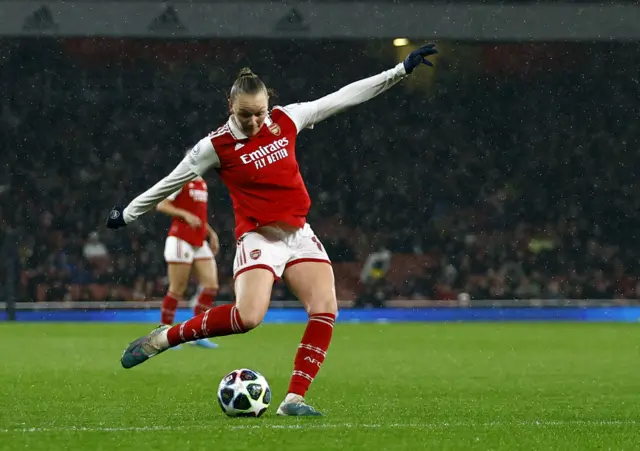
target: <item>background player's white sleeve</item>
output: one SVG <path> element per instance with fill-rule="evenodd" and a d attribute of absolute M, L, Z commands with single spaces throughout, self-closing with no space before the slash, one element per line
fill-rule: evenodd
<path fill-rule="evenodd" d="M 350 84 L 333 93 L 314 101 L 288 105 L 282 108 L 294 122 L 299 132 L 305 128 L 312 128 L 314 124 L 318 123 L 327 118 L 351 107 L 365 102 L 375 97 L 395 85 L 407 75 L 402 62 L 393 68 L 376 75 Z"/>
<path fill-rule="evenodd" d="M 181 191 L 183 189 L 181 188 L 176 191 L 168 196 L 167 197 L 166 199 L 172 201 L 174 201 L 177 197 Z"/>
<path fill-rule="evenodd" d="M 219 165 L 219 159 L 214 149 L 210 139 L 208 137 L 201 140 L 170 174 L 164 178 L 155 185 L 134 199 L 123 211 L 123 219 L 127 224 L 133 222 L 140 216 L 153 208 L 160 202 L 179 189 L 186 183 L 204 174 L 210 167 Z"/>

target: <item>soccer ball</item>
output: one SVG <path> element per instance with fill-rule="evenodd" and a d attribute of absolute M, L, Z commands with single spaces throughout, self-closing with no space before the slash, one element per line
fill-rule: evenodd
<path fill-rule="evenodd" d="M 233 371 L 224 377 L 220 383 L 218 390 L 218 401 L 224 413 L 229 416 L 234 417 L 260 417 L 267 409 L 271 401 L 271 391 L 267 381 L 260 373 L 249 369 L 239 369 Z"/>

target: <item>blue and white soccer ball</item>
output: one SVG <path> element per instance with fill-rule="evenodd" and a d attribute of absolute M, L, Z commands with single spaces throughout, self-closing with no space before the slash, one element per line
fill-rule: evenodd
<path fill-rule="evenodd" d="M 234 370 L 224 377 L 220 383 L 218 390 L 218 401 L 224 413 L 229 416 L 234 417 L 260 417 L 269 407 L 271 400 L 271 391 L 267 380 L 258 372 L 246 368 Z"/>

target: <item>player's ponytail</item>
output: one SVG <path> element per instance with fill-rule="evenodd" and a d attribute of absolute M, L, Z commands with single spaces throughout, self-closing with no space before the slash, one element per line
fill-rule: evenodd
<path fill-rule="evenodd" d="M 257 75 L 253 73 L 253 72 L 249 67 L 245 67 L 241 69 L 237 77 L 239 79 L 245 77 L 257 77 Z"/>
<path fill-rule="evenodd" d="M 243 94 L 248 94 L 252 95 L 260 92 L 264 92 L 268 95 L 270 95 L 265 85 L 259 77 L 249 68 L 247 67 L 241 69 L 235 81 L 234 82 L 230 91 L 229 99 L 232 104 L 237 96 Z"/>

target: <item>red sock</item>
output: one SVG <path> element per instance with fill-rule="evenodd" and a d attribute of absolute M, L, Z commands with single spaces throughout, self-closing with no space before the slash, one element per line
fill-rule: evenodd
<path fill-rule="evenodd" d="M 335 315 L 330 313 L 317 314 L 311 315 L 295 357 L 294 364 L 294 369 L 289 386 L 288 393 L 293 393 L 301 396 L 305 395 L 325 359 L 332 335 L 335 319 Z"/>
<path fill-rule="evenodd" d="M 181 297 L 176 295 L 172 292 L 168 291 L 163 300 L 161 311 L 161 324 L 166 325 L 172 325 L 174 321 L 177 308 Z"/>
<path fill-rule="evenodd" d="M 202 291 L 199 296 L 196 304 L 194 308 L 194 316 L 196 316 L 207 311 L 207 310 L 211 309 L 214 303 L 216 292 L 216 290 L 207 288 Z"/>
<path fill-rule="evenodd" d="M 216 337 L 243 333 L 247 331 L 234 304 L 225 304 L 213 308 L 180 324 L 178 324 L 170 328 L 167 333 L 168 342 L 171 347 L 175 346 L 181 343 L 188 342 L 210 337 Z"/>

